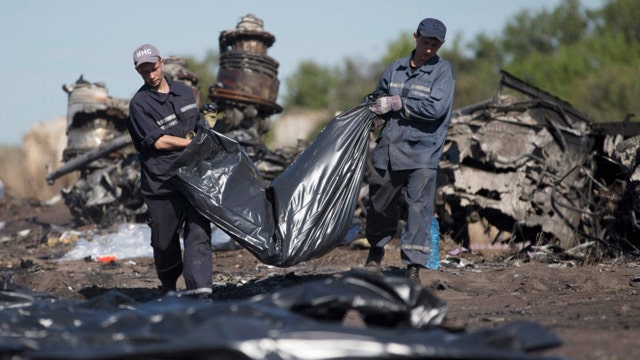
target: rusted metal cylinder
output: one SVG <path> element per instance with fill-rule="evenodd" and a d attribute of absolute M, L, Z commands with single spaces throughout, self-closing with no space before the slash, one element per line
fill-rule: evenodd
<path fill-rule="evenodd" d="M 220 53 L 225 53 L 229 51 L 237 51 L 257 54 L 266 55 L 268 48 L 272 46 L 275 41 L 275 36 L 269 33 L 264 31 L 263 22 L 261 19 L 252 14 L 248 14 L 242 18 L 236 27 L 236 30 L 231 30 L 222 32 L 219 39 Z"/>
<path fill-rule="evenodd" d="M 94 149 L 103 143 L 121 135 L 123 130 L 118 128 L 115 124 L 107 118 L 107 111 L 110 106 L 110 98 L 106 87 L 101 83 L 91 83 L 84 80 L 82 76 L 72 85 L 64 85 L 63 90 L 68 93 L 67 127 L 66 131 L 67 139 L 67 146 L 63 152 L 63 160 L 66 161 L 78 155 Z"/>
<path fill-rule="evenodd" d="M 72 85 L 64 85 L 63 90 L 68 93 L 67 126 L 67 131 L 75 125 L 74 121 L 78 113 L 86 112 L 90 113 L 99 110 L 104 110 L 107 108 L 108 92 L 105 86 L 100 83 L 90 83 L 84 80 L 82 76 Z"/>
<path fill-rule="evenodd" d="M 222 85 L 219 94 L 228 94 L 230 90 L 238 96 L 245 95 L 249 102 L 251 97 L 256 97 L 266 105 L 270 103 L 275 103 L 278 94 L 279 82 L 277 75 L 277 62 L 269 57 L 236 52 L 229 52 L 220 57 L 220 70 L 218 73 L 218 84 Z"/>
<path fill-rule="evenodd" d="M 220 60 L 216 83 L 210 89 L 210 99 L 220 104 L 223 109 L 231 106 L 224 106 L 228 104 L 235 106 L 245 104 L 256 106 L 262 117 L 283 111 L 281 107 L 276 103 L 279 86 L 278 72 L 279 62 L 267 55 L 267 50 L 275 41 L 275 37 L 270 33 L 263 31 L 263 21 L 252 14 L 249 14 L 241 19 L 235 30 L 226 31 L 222 32 L 219 38 L 220 52 Z"/>

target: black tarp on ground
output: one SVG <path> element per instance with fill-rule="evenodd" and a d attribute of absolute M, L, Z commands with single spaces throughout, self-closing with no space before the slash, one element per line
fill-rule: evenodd
<path fill-rule="evenodd" d="M 121 293 L 113 291 L 88 301 L 58 299 L 46 294 L 34 293 L 5 281 L 0 287 L 0 359 L 295 359 L 554 359 L 535 355 L 533 351 L 560 345 L 560 341 L 555 335 L 537 323 L 522 321 L 486 330 L 452 332 L 435 325 L 446 313 L 447 305 L 423 288 L 401 277 L 375 275 L 355 270 L 333 278 L 304 283 L 270 294 L 232 302 L 203 302 L 187 298 L 170 296 L 144 303 L 137 303 Z M 367 327 L 347 327 L 342 324 L 342 316 L 351 309 L 359 311 Z"/>
<path fill-rule="evenodd" d="M 265 182 L 253 162 L 237 142 L 208 128 L 201 127 L 192 142 L 183 152 L 173 167 L 181 190 L 199 211 L 265 264 L 286 267 L 313 258 L 320 257 L 341 243 L 352 221 L 357 199 L 362 183 L 368 149 L 371 121 L 375 115 L 369 109 L 369 105 L 365 103 L 334 117 L 312 143 L 287 169 L 273 180 L 268 188 L 264 188 Z"/>

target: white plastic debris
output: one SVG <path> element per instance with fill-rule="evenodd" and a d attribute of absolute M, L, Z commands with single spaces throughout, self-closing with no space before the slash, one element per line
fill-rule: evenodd
<path fill-rule="evenodd" d="M 103 259 L 118 261 L 118 260 L 143 257 L 152 257 L 153 253 L 150 243 L 151 236 L 150 229 L 147 224 L 123 223 L 118 228 L 116 232 L 104 235 L 94 236 L 89 240 L 81 234 L 75 245 L 75 247 L 58 260 L 63 261 L 78 260 L 88 258 L 95 260 L 105 261 Z M 212 246 L 214 251 L 232 250 L 242 248 L 221 230 L 214 226 L 212 228 Z"/>
<path fill-rule="evenodd" d="M 106 256 L 112 256 L 117 260 L 140 257 L 150 257 L 153 255 L 150 243 L 150 228 L 145 224 L 122 223 L 118 228 L 117 232 L 105 235 L 95 236 L 91 241 L 81 237 L 76 243 L 74 248 L 63 256 L 59 261 L 64 261 L 84 259 L 88 257 L 92 259 L 97 259 Z"/>
<path fill-rule="evenodd" d="M 60 194 L 58 194 L 49 199 L 50 200 L 45 201 L 45 204 L 49 206 L 54 205 L 62 200 L 62 198 Z"/>

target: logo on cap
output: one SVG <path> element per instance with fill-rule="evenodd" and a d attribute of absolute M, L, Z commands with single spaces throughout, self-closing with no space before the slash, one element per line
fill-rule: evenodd
<path fill-rule="evenodd" d="M 154 63 L 160 58 L 160 54 L 157 48 L 150 44 L 143 44 L 136 49 L 133 53 L 133 58 L 135 67 L 137 67 L 143 63 Z"/>
<path fill-rule="evenodd" d="M 139 58 L 144 55 L 149 55 L 153 54 L 153 51 L 151 49 L 147 48 L 140 50 L 136 53 L 136 57 Z"/>

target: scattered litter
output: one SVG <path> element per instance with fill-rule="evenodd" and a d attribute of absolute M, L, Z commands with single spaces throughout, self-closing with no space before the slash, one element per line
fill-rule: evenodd
<path fill-rule="evenodd" d="M 106 256 L 99 256 L 96 258 L 97 262 L 105 263 L 114 262 L 116 261 L 116 257 L 112 255 L 108 255 Z"/>
<path fill-rule="evenodd" d="M 520 243 L 511 243 L 513 244 L 506 243 L 484 244 L 472 244 L 469 246 L 470 250 L 475 251 L 490 251 L 494 252 L 509 251 L 518 251 L 529 245 L 529 242 L 522 242 Z"/>
<path fill-rule="evenodd" d="M 469 251 L 467 248 L 459 246 L 448 252 L 449 255 L 453 255 L 453 256 L 468 252 Z"/>
<path fill-rule="evenodd" d="M 573 261 L 564 261 L 562 262 L 549 264 L 548 267 L 551 268 L 561 269 L 572 268 L 577 267 L 577 264 Z"/>
<path fill-rule="evenodd" d="M 442 267 L 455 268 L 460 268 L 473 267 L 473 262 L 469 260 L 462 258 L 449 255 L 447 255 L 444 260 L 441 261 L 440 264 Z"/>
<path fill-rule="evenodd" d="M 20 231 L 16 234 L 21 237 L 25 237 L 30 234 L 31 230 L 32 229 L 25 229 Z"/>
<path fill-rule="evenodd" d="M 55 196 L 44 202 L 44 204 L 49 206 L 54 205 L 59 202 L 62 198 L 63 197 L 59 194 Z"/>
<path fill-rule="evenodd" d="M 64 244 L 66 245 L 75 243 L 82 237 L 83 233 L 79 231 L 73 230 L 68 230 L 63 232 L 58 236 L 52 233 L 47 239 L 47 246 L 51 247 L 60 244 Z"/>
<path fill-rule="evenodd" d="M 369 249 L 370 245 L 367 239 L 365 238 L 359 238 L 352 241 L 349 246 L 351 250 Z"/>
<path fill-rule="evenodd" d="M 567 254 L 571 255 L 577 258 L 585 258 L 590 254 L 594 253 L 598 245 L 598 242 L 594 241 L 589 241 L 574 247 L 567 250 Z"/>
<path fill-rule="evenodd" d="M 147 257 L 153 257 L 152 248 L 150 244 L 150 229 L 147 224 L 133 223 L 123 223 L 118 227 L 116 232 L 103 235 L 94 235 L 90 233 L 83 233 L 76 231 L 68 231 L 57 237 L 50 238 L 47 243 L 51 246 L 57 243 L 65 243 L 63 244 L 75 243 L 75 247 L 58 260 L 63 261 L 77 260 L 89 258 L 101 262 L 110 262 L 109 258 L 113 257 L 113 261 L 132 258 Z M 212 226 L 212 247 L 214 251 L 225 251 L 239 249 L 242 247 L 217 227 Z M 99 259 L 106 259 L 102 261 Z"/>
<path fill-rule="evenodd" d="M 90 240 L 83 238 L 78 239 L 74 248 L 63 256 L 59 261 L 79 260 L 89 257 L 93 259 L 109 255 L 119 259 L 124 259 L 140 257 L 153 257 L 152 249 L 150 245 L 150 228 L 145 224 L 123 223 L 118 228 L 117 232 L 104 235 L 95 236 Z"/>

